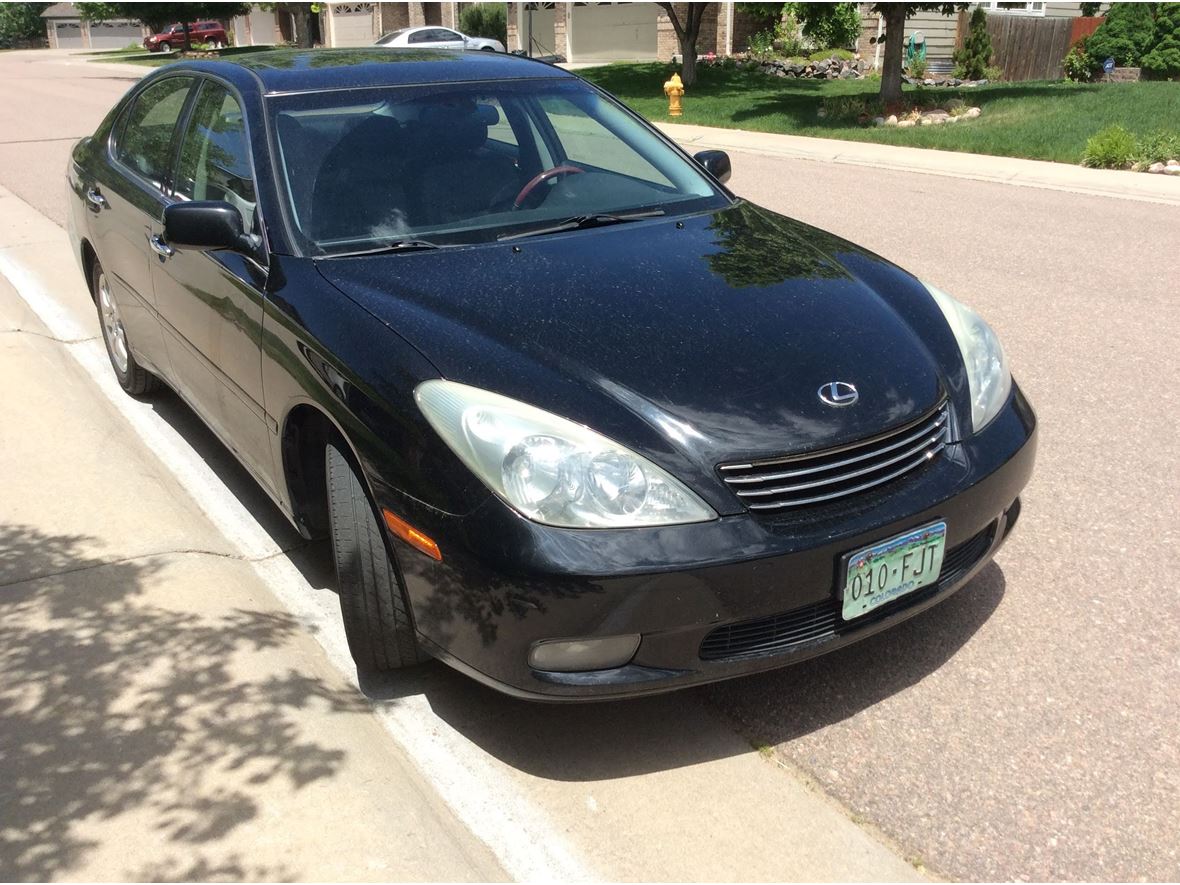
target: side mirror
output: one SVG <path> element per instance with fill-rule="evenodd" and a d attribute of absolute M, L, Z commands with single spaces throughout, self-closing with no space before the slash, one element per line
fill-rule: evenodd
<path fill-rule="evenodd" d="M 177 249 L 199 251 L 234 250 L 253 256 L 257 249 L 256 237 L 244 232 L 241 214 L 237 208 L 225 201 L 192 201 L 172 204 L 165 208 L 163 219 L 163 238 L 167 244 Z"/>
<path fill-rule="evenodd" d="M 730 179 L 732 169 L 730 158 L 726 152 L 718 150 L 705 150 L 694 155 L 694 160 L 720 182 L 724 183 Z"/>

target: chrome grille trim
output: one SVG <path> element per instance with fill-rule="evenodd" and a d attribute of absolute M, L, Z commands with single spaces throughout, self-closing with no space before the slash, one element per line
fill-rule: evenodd
<path fill-rule="evenodd" d="M 943 400 L 932 411 L 913 421 L 871 439 L 832 449 L 741 464 L 720 465 L 723 479 L 750 510 L 777 510 L 819 503 L 857 494 L 897 478 L 934 459 L 947 445 L 949 433 L 948 401 Z M 808 476 L 805 482 L 778 484 L 781 480 Z M 791 464 L 790 470 L 780 468 Z"/>

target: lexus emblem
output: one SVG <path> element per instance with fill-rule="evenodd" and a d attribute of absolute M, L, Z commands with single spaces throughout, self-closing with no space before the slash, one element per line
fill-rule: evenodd
<path fill-rule="evenodd" d="M 838 407 L 850 406 L 857 402 L 859 395 L 855 386 L 850 383 L 841 381 L 833 381 L 821 386 L 818 391 L 818 395 L 821 401 L 829 406 Z"/>

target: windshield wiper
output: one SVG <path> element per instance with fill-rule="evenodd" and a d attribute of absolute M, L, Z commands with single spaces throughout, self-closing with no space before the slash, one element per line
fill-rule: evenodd
<path fill-rule="evenodd" d="M 573 216 L 555 224 L 518 233 L 498 236 L 497 241 L 506 241 L 561 232 L 571 230 L 588 228 L 626 222 L 665 215 L 665 210 L 661 209 L 649 210 L 618 214 L 598 213 Z"/>
<path fill-rule="evenodd" d="M 329 254 L 321 257 L 326 258 L 338 258 L 368 256 L 388 253 L 430 250 L 443 248 L 437 244 L 425 240 L 413 239 L 407 239 L 384 244 L 380 246 L 364 250 Z"/>

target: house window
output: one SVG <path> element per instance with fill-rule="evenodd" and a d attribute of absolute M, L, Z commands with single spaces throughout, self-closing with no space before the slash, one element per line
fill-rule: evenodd
<path fill-rule="evenodd" d="M 999 2 L 999 0 L 991 0 L 979 4 L 990 12 L 1016 15 L 1045 16 L 1045 2 Z"/>

